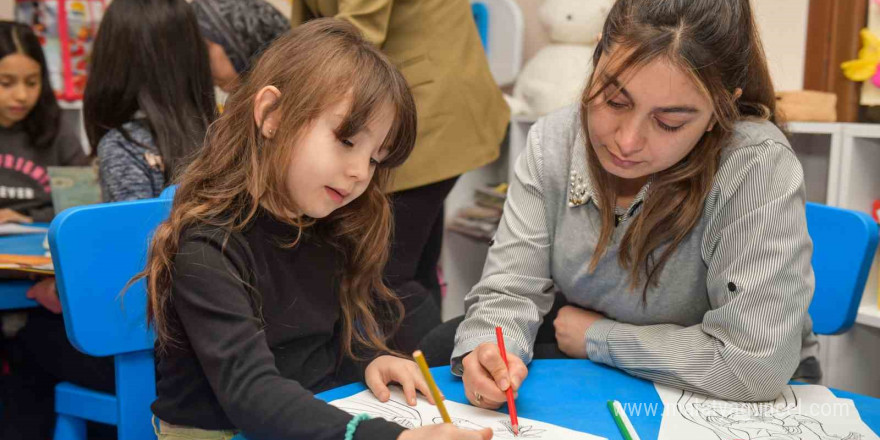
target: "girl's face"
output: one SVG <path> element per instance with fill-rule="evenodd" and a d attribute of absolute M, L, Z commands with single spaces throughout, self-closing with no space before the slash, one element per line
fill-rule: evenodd
<path fill-rule="evenodd" d="M 650 175 L 670 168 L 690 153 L 701 138 L 714 125 L 712 104 L 694 83 L 691 78 L 662 56 L 639 69 L 630 71 L 619 78 L 620 84 L 613 84 L 599 93 L 588 108 L 588 127 L 591 146 L 595 151 L 602 166 L 609 173 L 625 180 L 645 180 Z M 609 65 L 609 57 L 604 53 L 597 67 L 594 82 L 599 88 L 603 82 L 608 68 L 617 69 L 616 65 Z"/>
<path fill-rule="evenodd" d="M 24 54 L 14 53 L 0 59 L 0 126 L 9 127 L 25 119 L 35 105 L 40 96 L 42 84 L 41 75 L 41 68 L 38 62 Z"/>
<path fill-rule="evenodd" d="M 296 213 L 314 218 L 321 218 L 346 205 L 364 193 L 378 165 L 387 156 L 387 151 L 379 150 L 392 125 L 393 113 L 390 105 L 385 105 L 360 132 L 348 139 L 338 139 L 335 130 L 343 120 L 350 106 L 350 98 L 330 107 L 306 127 L 303 134 L 294 146 L 287 174 L 287 187 L 300 212 Z"/>

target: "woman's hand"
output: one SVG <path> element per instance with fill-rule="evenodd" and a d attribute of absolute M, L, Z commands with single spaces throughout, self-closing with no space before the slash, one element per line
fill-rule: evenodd
<path fill-rule="evenodd" d="M 11 223 L 32 223 L 33 221 L 30 217 L 26 216 L 15 211 L 7 208 L 8 209 L 0 209 L 0 224 Z"/>
<path fill-rule="evenodd" d="M 54 277 L 49 277 L 39 281 L 30 288 L 26 293 L 26 297 L 35 300 L 44 307 L 55 314 L 60 314 L 62 310 L 57 291 Z"/>
<path fill-rule="evenodd" d="M 559 349 L 569 357 L 587 359 L 586 344 L 586 333 L 592 324 L 599 320 L 604 319 L 603 315 L 592 311 L 573 306 L 567 305 L 560 309 L 553 323 L 555 328 L 555 335 Z"/>
<path fill-rule="evenodd" d="M 506 401 L 506 390 L 511 387 L 516 392 L 529 373 L 523 361 L 516 356 L 508 355 L 508 366 L 503 361 L 498 346 L 494 343 L 483 343 L 463 359 L 463 380 L 466 397 L 472 405 L 483 408 L 496 409 L 503 405 Z"/>
<path fill-rule="evenodd" d="M 416 429 L 404 431 L 396 440 L 490 440 L 493 435 L 493 431 L 489 428 L 485 428 L 479 431 L 468 430 L 460 428 L 448 423 L 438 424 L 426 426 Z"/>
<path fill-rule="evenodd" d="M 412 406 L 416 405 L 416 390 L 422 393 L 431 404 L 435 403 L 428 386 L 417 364 L 413 361 L 389 355 L 384 355 L 373 360 L 367 367 L 365 373 L 365 382 L 376 398 L 385 403 L 390 397 L 390 391 L 386 385 L 393 382 L 401 385 L 408 404 Z"/>

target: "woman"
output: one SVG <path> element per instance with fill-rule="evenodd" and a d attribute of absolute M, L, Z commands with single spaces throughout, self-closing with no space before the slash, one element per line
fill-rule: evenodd
<path fill-rule="evenodd" d="M 503 218 L 481 280 L 467 296 L 467 314 L 456 331 L 452 369 L 462 375 L 468 399 L 477 407 L 499 407 L 509 386 L 517 389 L 527 375 L 526 363 L 538 352 L 583 358 L 617 367 L 635 376 L 724 399 L 753 401 L 773 399 L 801 366 L 798 376 L 818 376 L 817 343 L 807 311 L 815 285 L 810 261 L 812 245 L 806 229 L 803 171 L 779 125 L 772 85 L 749 0 L 618 0 L 609 15 L 593 59 L 595 68 L 579 107 L 561 111 L 538 122 L 529 135 L 527 150 L 518 161 Z M 495 325 L 503 326 L 511 366 L 506 369 L 493 342 Z M 423 343 L 437 354 L 442 330 Z M 550 315 L 557 290 L 568 305 L 560 303 Z"/>

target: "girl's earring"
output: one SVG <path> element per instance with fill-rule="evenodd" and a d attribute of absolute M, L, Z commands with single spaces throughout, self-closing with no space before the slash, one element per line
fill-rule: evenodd
<path fill-rule="evenodd" d="M 275 132 L 275 129 L 270 129 L 269 128 L 268 133 L 270 137 L 274 136 Z"/>

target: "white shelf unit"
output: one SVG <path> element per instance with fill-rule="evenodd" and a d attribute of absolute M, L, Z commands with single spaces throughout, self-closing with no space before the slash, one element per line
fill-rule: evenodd
<path fill-rule="evenodd" d="M 870 213 L 871 201 L 880 198 L 880 124 L 791 122 L 788 126 L 792 145 L 803 166 L 808 200 L 814 202 Z M 857 325 L 843 335 L 821 337 L 820 359 L 824 374 L 823 383 L 828 386 L 880 397 L 880 376 L 872 373 L 880 369 L 880 310 L 878 306 L 878 256 L 872 268 L 857 317 Z M 479 280 L 488 245 L 447 231 L 445 239 L 442 263 L 447 285 L 447 296 L 444 302 L 444 319 L 463 314 L 463 297 L 475 283 Z M 514 117 L 511 122 L 508 145 L 502 151 L 499 160 L 490 165 L 463 175 L 445 203 L 447 220 L 461 207 L 471 203 L 473 190 L 478 185 L 509 180 L 512 176 L 512 165 L 525 147 L 528 131 L 536 118 Z"/>
<path fill-rule="evenodd" d="M 846 177 L 841 179 L 838 188 L 838 201 L 837 206 L 869 213 L 873 200 L 880 198 L 880 124 L 843 124 L 844 135 L 842 141 L 840 175 Z M 857 320 L 859 324 L 880 329 L 880 309 L 878 309 L 878 279 L 877 272 L 879 260 L 876 255 L 863 297 Z"/>

